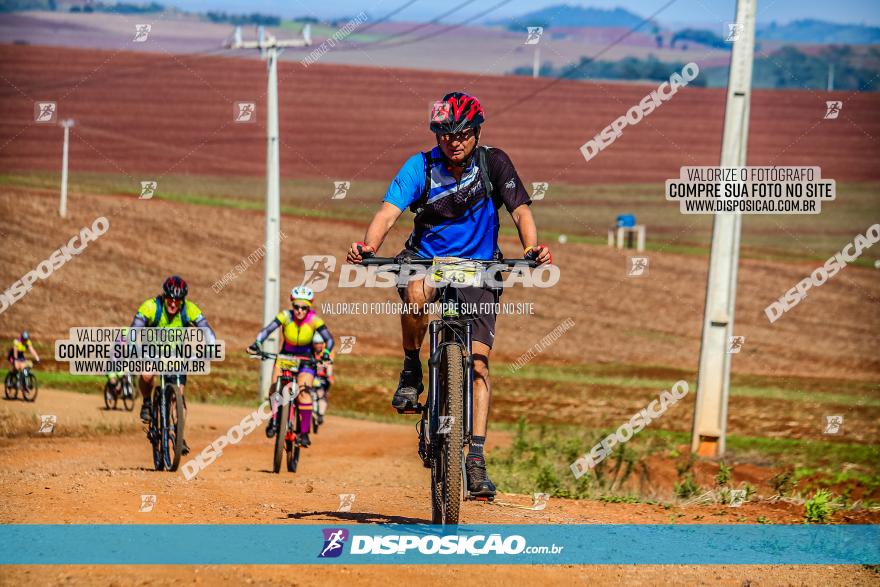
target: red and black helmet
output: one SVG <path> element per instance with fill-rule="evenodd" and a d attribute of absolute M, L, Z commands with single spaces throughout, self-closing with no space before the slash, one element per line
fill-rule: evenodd
<path fill-rule="evenodd" d="M 456 133 L 468 128 L 478 129 L 485 120 L 485 114 L 478 98 L 462 92 L 452 92 L 447 94 L 440 100 L 434 103 L 431 114 L 430 130 L 436 134 Z"/>
<path fill-rule="evenodd" d="M 163 292 L 166 297 L 181 300 L 186 298 L 188 291 L 188 287 L 186 281 L 176 275 L 167 278 L 163 284 Z"/>

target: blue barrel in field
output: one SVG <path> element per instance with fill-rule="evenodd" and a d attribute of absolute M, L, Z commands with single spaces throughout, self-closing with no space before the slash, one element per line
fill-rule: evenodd
<path fill-rule="evenodd" d="M 617 216 L 616 223 L 616 227 L 623 227 L 628 228 L 636 226 L 636 219 L 635 215 L 631 214 L 623 214 Z"/>

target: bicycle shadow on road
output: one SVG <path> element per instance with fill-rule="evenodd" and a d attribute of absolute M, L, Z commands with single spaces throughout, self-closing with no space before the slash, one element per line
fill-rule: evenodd
<path fill-rule="evenodd" d="M 353 522 L 364 524 L 430 524 L 430 520 L 426 519 L 380 514 L 365 512 L 344 512 L 328 511 L 316 512 L 309 512 L 287 513 L 287 519 L 298 520 L 321 516 L 325 516 L 333 520 Z"/>

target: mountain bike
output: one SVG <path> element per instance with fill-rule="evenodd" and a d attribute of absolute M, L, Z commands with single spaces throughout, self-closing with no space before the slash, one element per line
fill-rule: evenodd
<path fill-rule="evenodd" d="M 362 265 L 383 265 L 382 270 L 398 273 L 405 265 L 430 266 L 429 276 L 439 282 L 436 286 L 441 310 L 440 318 L 429 322 L 430 353 L 427 403 L 408 412 L 422 415 L 416 427 L 419 435 L 419 454 L 425 467 L 431 469 L 432 524 L 458 524 L 461 502 L 467 499 L 478 499 L 468 493 L 465 469 L 465 446 L 470 444 L 473 427 L 473 396 L 472 317 L 461 307 L 460 287 L 480 287 L 487 270 L 491 272 L 506 270 L 515 266 L 534 267 L 536 262 L 524 259 L 481 260 L 456 258 L 412 259 L 381 258 L 363 254 Z"/>
<path fill-rule="evenodd" d="M 250 356 L 264 360 L 276 360 L 281 372 L 277 380 L 276 391 L 270 396 L 275 432 L 275 440 L 273 462 L 273 473 L 279 473 L 286 453 L 286 465 L 288 472 L 297 472 L 300 455 L 300 446 L 296 432 L 299 421 L 299 408 L 295 401 L 299 391 L 295 380 L 302 365 L 312 361 L 310 357 L 301 357 L 261 351 Z"/>
<path fill-rule="evenodd" d="M 164 374 L 160 375 L 159 385 L 154 387 L 151 392 L 151 418 L 148 429 L 147 434 L 152 446 L 154 465 L 157 471 L 167 470 L 172 472 L 177 470 L 182 455 L 185 423 L 185 401 L 180 388 L 183 376 L 179 374 Z"/>
<path fill-rule="evenodd" d="M 38 384 L 37 379 L 30 366 L 27 366 L 22 369 L 15 371 L 9 371 L 6 376 L 4 382 L 4 394 L 7 399 L 15 399 L 20 391 L 24 400 L 30 402 L 35 401 L 38 391 Z"/>
<path fill-rule="evenodd" d="M 119 398 L 122 398 L 124 409 L 127 411 L 133 411 L 135 402 L 135 398 L 131 376 L 127 373 L 119 376 L 117 385 L 112 385 L 108 378 L 105 384 L 104 391 L 104 400 L 106 409 L 111 410 L 116 410 Z"/>

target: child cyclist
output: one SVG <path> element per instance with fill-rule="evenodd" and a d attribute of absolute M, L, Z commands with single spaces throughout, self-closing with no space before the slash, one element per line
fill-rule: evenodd
<path fill-rule="evenodd" d="M 248 349 L 252 352 L 259 352 L 262 344 L 272 332 L 281 326 L 283 334 L 283 342 L 281 354 L 310 358 L 300 365 L 296 381 L 299 392 L 295 399 L 300 416 L 296 441 L 299 446 L 310 447 L 309 433 L 311 428 L 312 409 L 311 392 L 316 366 L 312 351 L 312 340 L 317 332 L 327 344 L 321 355 L 321 359 L 329 359 L 334 343 L 334 339 L 323 321 L 311 308 L 315 293 L 308 287 L 299 286 L 292 289 L 290 295 L 291 309 L 282 311 L 258 333 L 256 340 Z M 280 369 L 276 360 L 270 394 L 274 393 Z M 275 418 L 270 418 L 265 434 L 270 438 L 275 434 Z"/>

